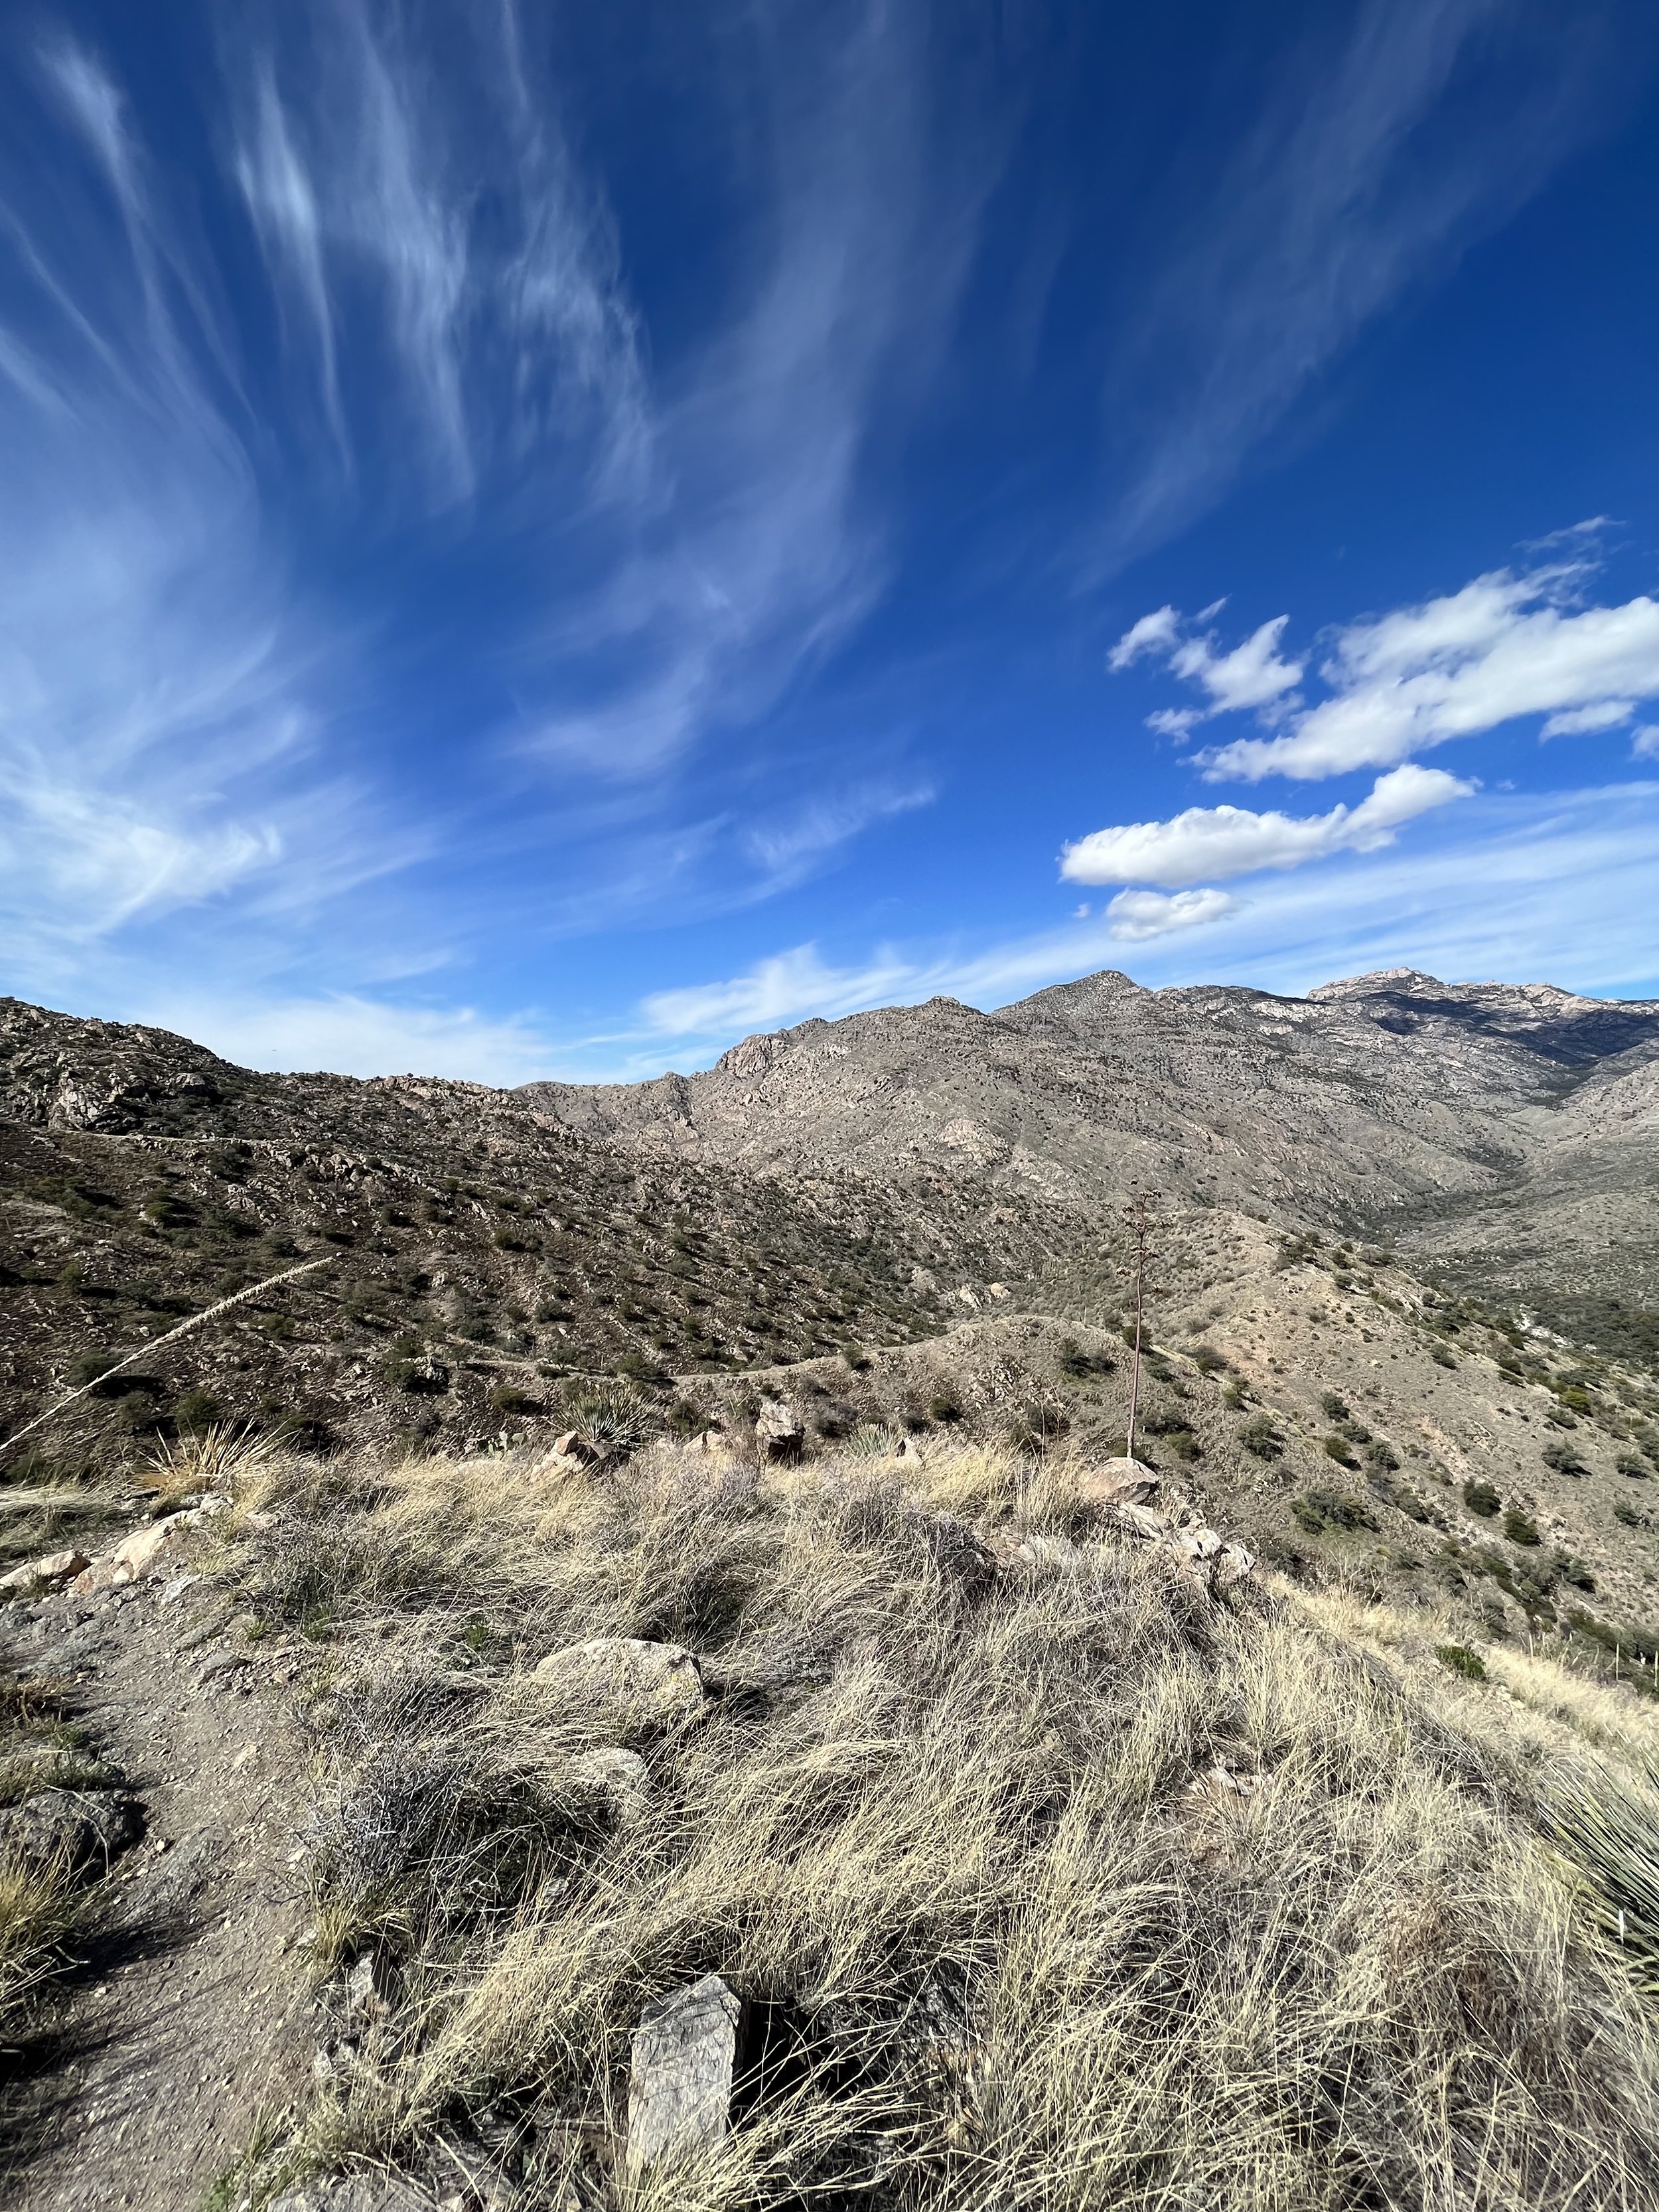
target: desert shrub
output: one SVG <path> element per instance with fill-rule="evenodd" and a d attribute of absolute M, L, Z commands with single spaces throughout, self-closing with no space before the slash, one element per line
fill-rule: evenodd
<path fill-rule="evenodd" d="M 1316 1487 L 1291 1501 L 1291 1510 L 1299 1524 L 1310 1534 L 1334 1528 L 1346 1532 L 1364 1529 L 1375 1530 L 1378 1523 L 1365 1504 L 1347 1494 Z"/>
<path fill-rule="evenodd" d="M 1650 1479 L 1650 1470 L 1642 1457 L 1632 1452 L 1626 1451 L 1618 1454 L 1615 1462 L 1616 1471 L 1631 1479 L 1644 1480 Z"/>
<path fill-rule="evenodd" d="M 1321 1410 L 1328 1419 L 1336 1422 L 1345 1421 L 1352 1418 L 1351 1410 L 1346 1401 L 1338 1394 L 1329 1391 L 1322 1394 L 1320 1400 Z"/>
<path fill-rule="evenodd" d="M 1449 1644 L 1436 1646 L 1436 1656 L 1438 1662 L 1449 1670 L 1471 1680 L 1480 1681 L 1487 1679 L 1487 1668 L 1480 1655 L 1468 1646 Z"/>
<path fill-rule="evenodd" d="M 638 1449 L 651 1435 L 656 1424 L 653 1407 L 629 1378 L 586 1382 L 568 1391 L 563 1401 L 562 1419 L 589 1445 L 598 1449 L 624 1454 Z"/>
<path fill-rule="evenodd" d="M 198 1386 L 184 1391 L 173 1405 L 173 1423 L 182 1435 L 206 1431 L 222 1422 L 223 1412 L 221 1401 L 210 1392 Z"/>
<path fill-rule="evenodd" d="M 1492 1484 L 1478 1480 L 1465 1483 L 1462 1492 L 1463 1500 L 1468 1510 L 1482 1518 L 1494 1518 L 1502 1508 L 1501 1496 Z"/>
<path fill-rule="evenodd" d="M 489 1401 L 493 1410 L 503 1415 L 521 1417 L 543 1414 L 548 1409 L 542 1400 L 517 1384 L 504 1382 L 494 1385 L 489 1395 Z"/>
<path fill-rule="evenodd" d="M 1333 1433 L 1324 1437 L 1322 1446 L 1325 1454 L 1344 1468 L 1352 1468 L 1358 1464 L 1347 1439 L 1340 1434 Z"/>
<path fill-rule="evenodd" d="M 1526 1513 L 1517 1507 L 1511 1507 L 1504 1513 L 1502 1524 L 1504 1535 L 1512 1543 L 1523 1547 L 1538 1547 L 1541 1541 L 1540 1534 L 1536 1525 Z"/>
<path fill-rule="evenodd" d="M 1560 1443 L 1551 1443 L 1543 1448 L 1541 1456 L 1545 1465 L 1558 1472 L 1576 1478 L 1582 1478 L 1589 1473 L 1588 1467 L 1573 1448 Z"/>
<path fill-rule="evenodd" d="M 1253 1417 L 1239 1431 L 1238 1441 L 1243 1449 L 1255 1457 L 1269 1462 L 1280 1458 L 1285 1451 L 1284 1441 L 1271 1417 L 1264 1413 Z"/>
<path fill-rule="evenodd" d="M 1449 1349 L 1438 1343 L 1431 1347 L 1430 1356 L 1434 1364 L 1444 1369 L 1455 1370 L 1458 1363 Z"/>
<path fill-rule="evenodd" d="M 1217 1347 L 1201 1341 L 1188 1347 L 1188 1356 L 1203 1374 L 1212 1375 L 1225 1371 L 1231 1364 Z"/>
<path fill-rule="evenodd" d="M 1614 1520 L 1625 1527 L 1636 1528 L 1650 1527 L 1650 1517 L 1623 1498 L 1615 1498 L 1611 1509 Z"/>

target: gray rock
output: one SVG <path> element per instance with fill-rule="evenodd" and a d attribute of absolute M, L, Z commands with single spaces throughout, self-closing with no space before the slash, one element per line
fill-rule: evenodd
<path fill-rule="evenodd" d="M 718 1975 L 711 1974 L 647 2006 L 632 2040 L 626 2163 L 635 2178 L 653 2167 L 678 2161 L 721 2141 L 728 2130 L 739 2002 Z"/>
<path fill-rule="evenodd" d="M 619 1734 L 631 1725 L 670 1724 L 690 1718 L 703 1705 L 705 1693 L 696 1659 L 679 1646 L 637 1639 L 602 1637 L 545 1656 L 534 1669 L 532 1679 L 575 1705 L 618 1724 Z"/>
<path fill-rule="evenodd" d="M 143 1831 L 140 1808 L 134 1799 L 118 1792 L 50 1790 L 41 1792 L 0 1815 L 0 1841 L 9 1844 L 30 1863 L 40 1866 L 59 1859 L 74 1873 L 100 1874 L 116 1856 L 138 1840 Z"/>
<path fill-rule="evenodd" d="M 756 1422 L 757 1440 L 763 1454 L 770 1461 L 786 1462 L 799 1460 L 804 1447 L 805 1431 L 802 1419 L 795 1409 L 783 1402 L 769 1401 L 763 1406 Z"/>
<path fill-rule="evenodd" d="M 360 2175 L 307 2184 L 272 2202 L 268 2212 L 434 2212 L 434 2197 L 406 2181 L 388 2176 Z"/>
<path fill-rule="evenodd" d="M 619 1747 L 602 1747 L 575 1756 L 566 1771 L 570 1783 L 581 1793 L 601 1798 L 612 1820 L 619 1826 L 629 1826 L 650 1808 L 649 1774 L 646 1761 L 636 1753 Z"/>

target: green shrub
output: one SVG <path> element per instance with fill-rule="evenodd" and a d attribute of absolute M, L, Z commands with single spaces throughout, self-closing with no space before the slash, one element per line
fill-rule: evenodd
<path fill-rule="evenodd" d="M 1376 1519 L 1364 1503 L 1345 1493 L 1316 1487 L 1292 1501 L 1291 1510 L 1299 1525 L 1312 1534 L 1332 1528 L 1345 1532 L 1377 1528 Z"/>
<path fill-rule="evenodd" d="M 1458 1363 L 1449 1350 L 1443 1346 L 1436 1345 L 1431 1348 L 1431 1358 L 1437 1365 L 1448 1370 L 1455 1370 Z"/>
<path fill-rule="evenodd" d="M 1337 1393 L 1326 1392 L 1321 1395 L 1320 1402 L 1321 1409 L 1327 1418 L 1334 1421 L 1344 1421 L 1351 1419 L 1351 1410 L 1346 1401 Z"/>
<path fill-rule="evenodd" d="M 1257 1414 L 1239 1431 L 1238 1442 L 1244 1451 L 1265 1462 L 1275 1461 L 1283 1456 L 1284 1441 L 1270 1416 L 1265 1413 Z"/>
<path fill-rule="evenodd" d="M 1644 1480 L 1650 1479 L 1650 1469 L 1639 1455 L 1632 1452 L 1622 1452 L 1616 1457 L 1615 1465 L 1618 1473 L 1632 1479 Z"/>
<path fill-rule="evenodd" d="M 1436 1658 L 1449 1670 L 1472 1680 L 1481 1681 L 1487 1678 L 1487 1670 L 1479 1653 L 1464 1645 L 1449 1644 L 1436 1647 Z"/>
<path fill-rule="evenodd" d="M 1358 1465 L 1346 1437 L 1333 1432 L 1323 1438 L 1323 1449 L 1327 1455 L 1346 1468 L 1352 1468 Z"/>
<path fill-rule="evenodd" d="M 1588 1467 L 1571 1447 L 1559 1443 L 1553 1443 L 1544 1447 L 1541 1455 L 1545 1466 L 1572 1478 L 1582 1478 L 1589 1473 Z"/>
<path fill-rule="evenodd" d="M 1523 1547 L 1536 1547 L 1541 1541 L 1540 1533 L 1534 1522 L 1519 1508 L 1512 1507 L 1504 1513 L 1503 1522 L 1504 1534 L 1510 1542 Z"/>
<path fill-rule="evenodd" d="M 1502 1501 L 1499 1494 L 1491 1484 L 1483 1480 L 1476 1480 L 1465 1484 L 1462 1493 L 1464 1503 L 1470 1510 L 1483 1518 L 1493 1518 L 1500 1510 Z"/>

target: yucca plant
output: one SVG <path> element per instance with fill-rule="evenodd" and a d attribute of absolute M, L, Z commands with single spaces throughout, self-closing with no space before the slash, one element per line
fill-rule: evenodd
<path fill-rule="evenodd" d="M 1560 1768 L 1549 1778 L 1540 1808 L 1546 1831 L 1586 1877 L 1600 1904 L 1605 1922 L 1626 1954 L 1644 1995 L 1659 1998 L 1659 1771 L 1650 1768 L 1641 1780 L 1626 1780 L 1604 1769 Z"/>

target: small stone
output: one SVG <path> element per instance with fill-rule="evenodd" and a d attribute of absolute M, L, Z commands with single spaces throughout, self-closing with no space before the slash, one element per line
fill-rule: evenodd
<path fill-rule="evenodd" d="M 728 2131 L 739 2002 L 720 1978 L 713 1973 L 647 2006 L 632 2039 L 626 2162 L 631 2176 L 639 2178 L 654 2167 L 676 2162 L 720 2141 Z"/>
<path fill-rule="evenodd" d="M 891 1455 L 895 1460 L 910 1466 L 920 1464 L 923 1457 L 920 1445 L 914 1437 L 907 1435 L 900 1438 Z"/>

